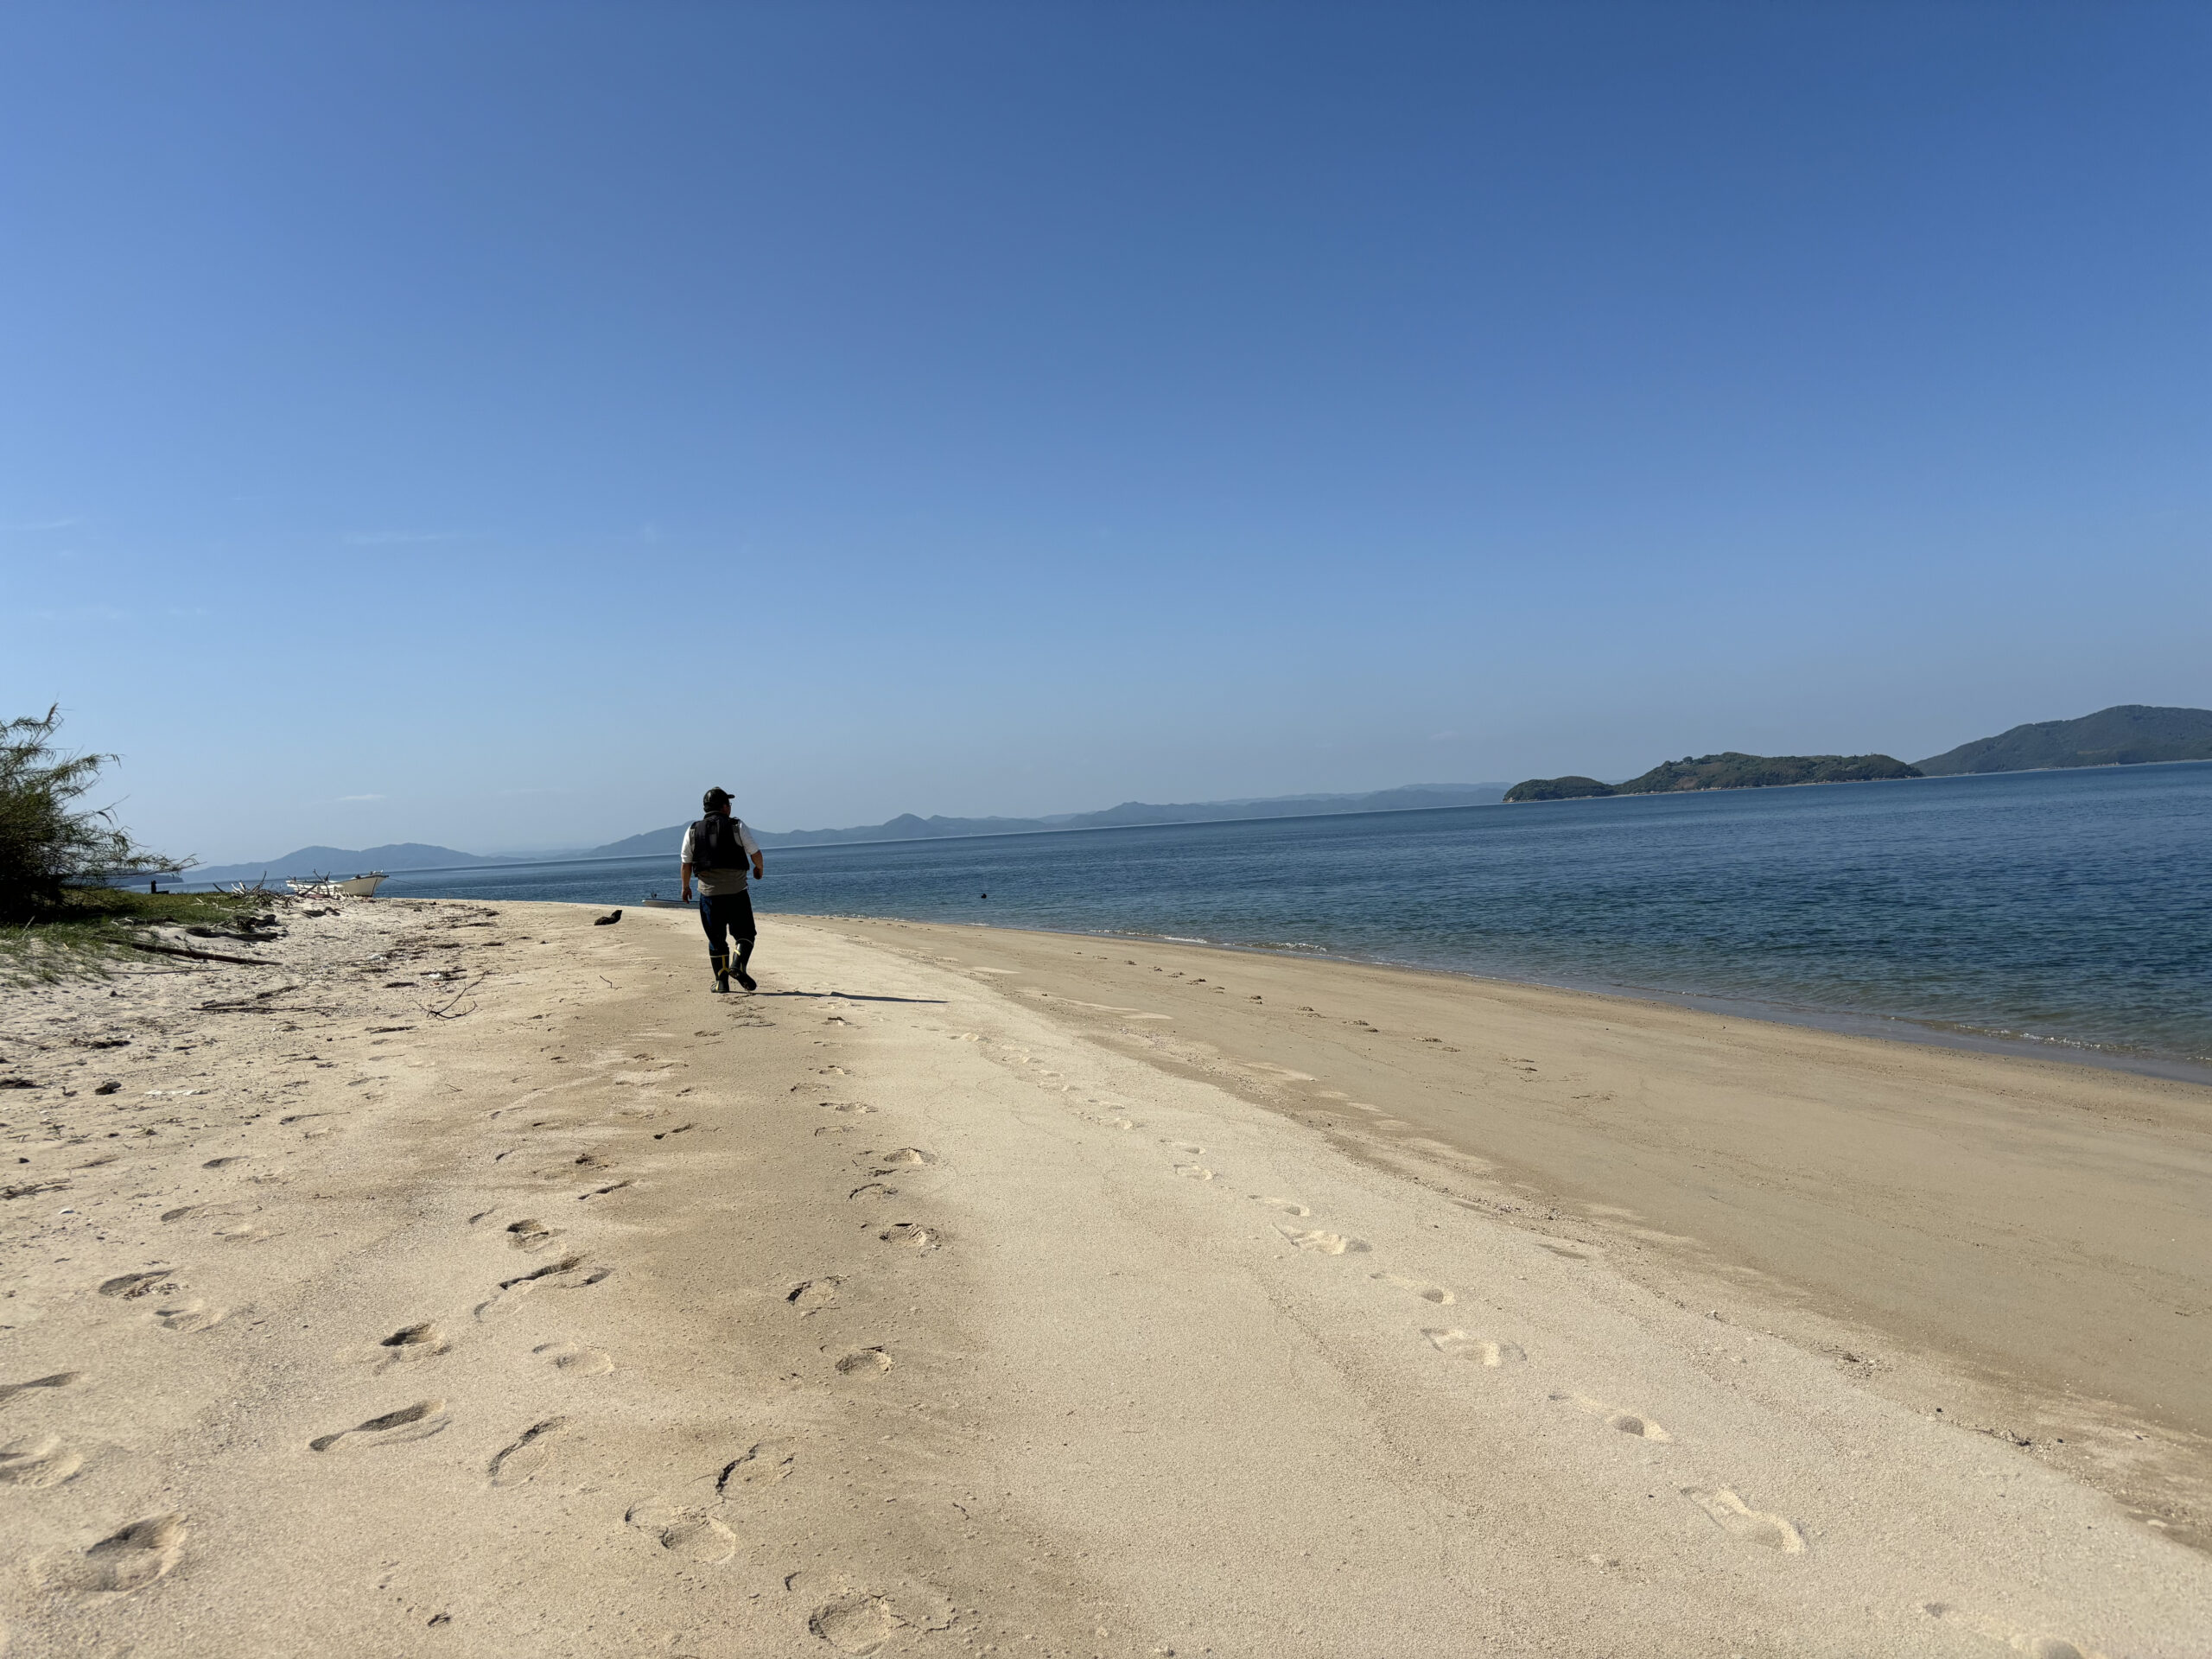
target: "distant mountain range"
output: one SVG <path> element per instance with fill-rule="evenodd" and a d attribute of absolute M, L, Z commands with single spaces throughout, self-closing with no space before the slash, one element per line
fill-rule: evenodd
<path fill-rule="evenodd" d="M 1362 794 L 1316 794 L 1191 804 L 1160 804 L 1130 802 L 1101 810 L 1038 818 L 919 817 L 907 813 L 880 824 L 840 829 L 772 832 L 752 826 L 762 847 L 895 841 L 1376 811 L 1415 810 L 1496 804 L 1504 798 L 1503 784 L 1465 785 L 1415 785 Z M 593 850 L 591 856 L 672 855 L 679 849 L 685 825 L 681 823 L 623 839 Z"/>
<path fill-rule="evenodd" d="M 776 832 L 753 829 L 763 847 L 919 839 L 1110 827 L 1487 804 L 1503 799 L 1503 784 L 1411 785 L 1365 794 L 1319 794 L 1171 805 L 1128 803 L 1103 810 L 1033 819 L 919 817 L 909 813 L 880 824 L 848 829 Z M 231 882 L 382 871 L 385 873 L 531 861 L 531 854 L 476 855 L 431 844 L 398 843 L 362 849 L 309 846 L 269 861 L 195 868 L 188 875 L 192 882 Z M 686 824 L 680 823 L 593 849 L 536 856 L 546 859 L 677 855 Z"/>
<path fill-rule="evenodd" d="M 1172 804 L 1128 802 L 1103 810 L 1032 818 L 899 816 L 880 824 L 830 830 L 753 832 L 763 847 L 880 842 L 1465 806 L 1495 803 L 1872 779 L 2212 760 L 2212 710 L 2120 704 L 2078 719 L 2025 724 L 1908 766 L 1887 755 L 1762 757 L 1732 751 L 1666 762 L 1637 778 L 1612 785 L 1578 774 L 1516 784 L 1414 785 L 1370 793 L 1304 795 Z M 475 855 L 429 843 L 399 843 L 356 850 L 311 845 L 273 860 L 194 869 L 191 880 L 226 882 L 382 870 L 389 872 L 528 861 L 530 855 Z M 535 855 L 551 858 L 676 855 L 685 825 L 677 823 L 583 851 Z"/>
<path fill-rule="evenodd" d="M 387 872 L 506 862 L 503 858 L 474 855 L 440 846 L 418 843 L 397 843 L 363 849 L 344 849 L 324 846 L 308 846 L 268 861 L 194 868 L 189 874 L 194 882 L 252 881 L 265 875 L 270 880 L 327 874 L 346 876 L 377 870 Z"/>
<path fill-rule="evenodd" d="M 2212 759 L 2212 710 L 2120 704 L 2078 719 L 2023 724 L 1994 737 L 1978 739 L 1916 763 L 1917 770 L 1930 776 L 1982 773 L 2038 769 L 2133 765 Z"/>

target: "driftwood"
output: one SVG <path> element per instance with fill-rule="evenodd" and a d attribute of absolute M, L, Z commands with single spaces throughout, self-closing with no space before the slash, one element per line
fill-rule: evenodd
<path fill-rule="evenodd" d="M 264 959 L 209 951 L 187 947 L 132 940 L 123 941 L 130 948 L 151 953 L 194 959 L 255 966 L 274 965 Z"/>
<path fill-rule="evenodd" d="M 458 1006 L 489 977 L 488 973 L 480 973 L 474 979 L 465 982 L 449 999 L 435 1007 L 418 1000 L 417 1005 L 423 1014 L 435 1019 L 448 1020 L 463 1018 L 475 1010 L 475 1005 L 472 1001 L 467 1008 Z"/>
<path fill-rule="evenodd" d="M 200 1012 L 229 1012 L 237 1011 L 267 1012 L 276 999 L 302 990 L 305 987 L 302 982 L 290 982 L 241 996 L 217 997 L 197 1006 Z"/>
<path fill-rule="evenodd" d="M 289 1016 L 305 1014 L 334 1015 L 345 1012 L 340 1008 L 315 1005 L 259 1005 L 242 1003 L 211 1003 L 200 1005 L 196 1011 L 210 1014 L 237 1014 Z"/>

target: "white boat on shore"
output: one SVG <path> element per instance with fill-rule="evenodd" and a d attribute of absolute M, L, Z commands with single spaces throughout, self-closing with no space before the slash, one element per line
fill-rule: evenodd
<path fill-rule="evenodd" d="M 323 877 L 306 880 L 290 880 L 285 885 L 298 897 L 372 897 L 387 875 L 383 872 L 372 872 L 343 880 Z"/>

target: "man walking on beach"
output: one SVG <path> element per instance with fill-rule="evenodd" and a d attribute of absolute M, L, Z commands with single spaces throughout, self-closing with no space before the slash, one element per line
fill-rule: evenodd
<path fill-rule="evenodd" d="M 758 988 L 746 969 L 756 941 L 757 931 L 747 889 L 747 861 L 753 878 L 765 876 L 762 854 L 747 828 L 730 813 L 731 799 L 726 790 L 717 787 L 708 789 L 702 802 L 705 816 L 687 829 L 680 854 L 680 898 L 688 903 L 696 872 L 700 894 L 700 912 L 708 939 L 717 993 L 728 993 L 732 975 L 748 993 Z M 728 950 L 732 938 L 737 946 L 734 964 Z"/>

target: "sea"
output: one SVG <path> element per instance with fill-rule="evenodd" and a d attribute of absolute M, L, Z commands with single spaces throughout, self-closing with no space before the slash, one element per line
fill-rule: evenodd
<path fill-rule="evenodd" d="M 1734 1013 L 1955 1045 L 2022 1051 L 2212 1082 L 2212 761 L 1166 826 L 770 849 L 754 900 L 760 912 L 861 916 L 1189 942 L 1638 995 Z M 395 874 L 384 895 L 623 905 L 677 891 L 676 849 L 664 856 Z"/>

